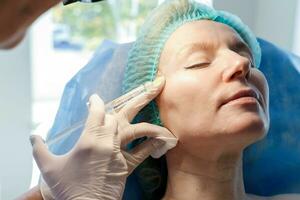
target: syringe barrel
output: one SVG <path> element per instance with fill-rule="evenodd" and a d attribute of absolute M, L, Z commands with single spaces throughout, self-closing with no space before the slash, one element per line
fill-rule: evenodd
<path fill-rule="evenodd" d="M 118 112 L 129 102 L 136 97 L 150 90 L 152 86 L 152 82 L 147 82 L 119 97 L 105 104 L 105 112 L 109 114 L 117 113 Z M 52 145 L 75 132 L 79 129 L 84 127 L 86 119 L 83 120 L 78 122 L 74 124 L 70 127 L 56 134 L 56 136 L 52 139 L 46 142 L 48 146 Z M 86 104 L 89 105 L 89 103 Z"/>

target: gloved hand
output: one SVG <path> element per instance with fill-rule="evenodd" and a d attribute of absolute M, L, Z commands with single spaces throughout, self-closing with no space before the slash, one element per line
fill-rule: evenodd
<path fill-rule="evenodd" d="M 72 200 L 77 199 L 83 200 L 92 199 L 122 199 L 127 176 L 146 158 L 155 150 L 164 145 L 164 141 L 159 139 L 154 139 L 157 137 L 174 138 L 171 132 L 166 128 L 147 123 L 130 124 L 135 115 L 147 104 L 159 94 L 163 87 L 165 81 L 162 76 L 154 82 L 152 90 L 145 95 L 141 95 L 137 97 L 118 112 L 114 114 L 105 114 L 104 105 L 103 101 L 96 95 L 90 96 L 90 102 L 89 115 L 86 122 L 85 127 L 78 141 L 71 151 L 64 155 L 54 155 L 48 151 L 47 147 L 39 136 L 30 137 L 33 147 L 33 154 L 45 182 L 41 184 L 41 189 L 44 199 Z M 149 138 L 129 152 L 125 152 L 125 146 L 134 139 L 148 135 Z"/>

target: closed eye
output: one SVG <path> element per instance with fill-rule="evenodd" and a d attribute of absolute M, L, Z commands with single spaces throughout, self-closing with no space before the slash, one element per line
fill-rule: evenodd
<path fill-rule="evenodd" d="M 199 63 L 192 65 L 188 67 L 187 68 L 187 69 L 200 68 L 206 67 L 211 64 L 209 62 L 205 62 L 203 63 Z"/>

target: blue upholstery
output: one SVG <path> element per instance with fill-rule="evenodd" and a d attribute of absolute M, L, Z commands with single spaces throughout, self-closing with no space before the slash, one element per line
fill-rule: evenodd
<path fill-rule="evenodd" d="M 300 193 L 300 58 L 275 46 L 265 40 L 259 39 L 260 45 L 262 49 L 262 59 L 260 69 L 265 75 L 268 81 L 270 90 L 270 129 L 266 138 L 255 144 L 250 146 L 244 153 L 244 177 L 246 192 L 267 196 L 276 194 L 289 193 Z"/>

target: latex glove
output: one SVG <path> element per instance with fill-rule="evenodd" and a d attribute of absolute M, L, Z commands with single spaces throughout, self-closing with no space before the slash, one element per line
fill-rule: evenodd
<path fill-rule="evenodd" d="M 105 114 L 104 103 L 97 95 L 91 95 L 89 113 L 83 132 L 78 141 L 72 150 L 66 154 L 59 156 L 51 154 L 40 137 L 34 136 L 31 139 L 33 147 L 33 155 L 40 170 L 45 183 L 41 188 L 42 192 L 44 198 L 64 200 L 77 199 L 83 200 L 92 199 L 121 199 L 123 195 L 126 179 L 133 170 L 138 165 L 154 151 L 164 145 L 163 141 L 153 137 L 175 138 L 167 128 L 147 123 L 130 124 L 135 115 L 147 104 L 159 94 L 163 87 L 165 80 L 161 78 L 161 82 L 153 86 L 153 89 L 148 93 L 135 98 L 132 102 L 128 104 L 117 113 L 113 115 L 109 114 Z M 126 145 L 133 140 L 145 136 L 151 137 L 128 153 L 124 150 Z"/>

